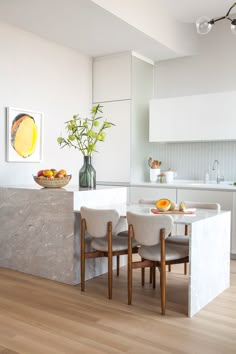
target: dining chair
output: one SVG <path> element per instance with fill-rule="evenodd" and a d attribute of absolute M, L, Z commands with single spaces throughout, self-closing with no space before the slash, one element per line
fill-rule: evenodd
<path fill-rule="evenodd" d="M 166 244 L 166 239 L 173 228 L 174 223 L 173 218 L 169 215 L 144 215 L 132 212 L 127 212 L 128 230 L 128 304 L 132 304 L 132 277 L 133 269 L 149 267 L 153 269 L 159 268 L 160 274 L 161 306 L 161 314 L 165 316 L 166 304 L 166 265 L 188 262 L 189 258 L 188 256 L 189 252 L 187 247 L 179 245 L 174 245 Z M 138 253 L 141 257 L 141 261 L 133 261 L 132 252 L 132 243 L 133 239 L 139 244 Z M 155 287 L 155 276 L 153 279 L 153 287 Z"/>
<path fill-rule="evenodd" d="M 118 211 L 114 209 L 94 209 L 82 206 L 80 210 L 81 216 L 81 238 L 80 242 L 81 250 L 81 291 L 85 291 L 85 260 L 88 259 L 100 257 L 107 257 L 108 263 L 108 298 L 112 300 L 112 284 L 113 262 L 113 256 L 117 256 L 117 275 L 119 275 L 119 256 L 124 255 L 128 253 L 128 239 L 126 238 L 119 237 L 113 232 L 119 222 L 120 216 Z M 87 245 L 85 241 L 86 231 L 91 237 L 89 241 L 90 245 Z M 136 241 L 132 241 L 132 247 L 134 252 L 137 252 Z M 87 246 L 90 246 L 91 251 L 86 251 Z"/>
<path fill-rule="evenodd" d="M 184 235 L 174 235 L 169 237 L 166 241 L 168 244 L 177 245 L 189 246 L 189 229 L 188 225 L 185 225 L 185 228 Z M 186 209 L 192 208 L 201 209 L 206 209 L 215 210 L 219 212 L 221 209 L 221 207 L 219 203 L 212 203 L 185 201 L 183 202 L 186 207 Z M 184 274 L 187 274 L 187 265 L 185 262 L 184 267 Z M 171 265 L 168 270 L 171 271 Z"/>
<path fill-rule="evenodd" d="M 149 205 L 154 207 L 156 202 L 156 200 L 151 200 L 142 198 L 137 202 L 140 204 L 149 204 Z M 143 267 L 141 270 L 141 278 L 142 286 L 146 285 L 145 284 L 145 270 Z M 128 238 L 128 229 L 123 231 L 122 231 L 118 233 L 119 238 L 120 237 L 124 237 Z M 149 280 L 150 278 L 150 283 L 152 283 L 153 275 L 153 270 L 154 269 L 150 268 L 150 275 Z"/>
<path fill-rule="evenodd" d="M 156 207 L 156 204 L 157 200 L 151 199 L 146 199 L 142 198 L 137 202 L 140 204 L 145 204 L 149 205 L 153 207 Z M 150 267 L 149 279 L 150 285 L 153 281 L 154 280 L 155 282 L 155 267 L 153 268 Z M 145 283 L 145 268 L 142 268 L 141 271 L 141 278 L 142 284 L 144 287 Z"/>

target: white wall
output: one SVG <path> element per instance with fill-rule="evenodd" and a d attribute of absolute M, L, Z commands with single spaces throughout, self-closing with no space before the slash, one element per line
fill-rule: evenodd
<path fill-rule="evenodd" d="M 222 23 L 218 23 L 208 35 L 204 36 L 200 36 L 201 44 L 199 54 L 195 56 L 176 59 L 156 63 L 155 68 L 155 82 L 154 97 L 159 98 L 184 96 L 218 92 L 235 91 L 236 64 L 236 37 L 230 32 L 230 25 L 228 21 L 222 21 Z M 227 180 L 236 180 L 236 141 L 231 142 L 162 144 L 153 143 L 150 148 L 153 157 L 163 161 L 163 168 L 172 168 L 178 171 L 178 178 L 191 178 L 202 179 L 206 171 L 212 169 L 213 159 L 219 159 L 222 173 Z M 186 134 L 188 134 L 188 128 L 186 125 Z M 224 120 L 224 116 L 219 118 Z M 215 123 L 217 126 L 217 118 Z"/>
<path fill-rule="evenodd" d="M 50 42 L 28 32 L 0 23 L 0 123 L 0 185 L 33 184 L 32 177 L 38 170 L 46 168 L 66 169 L 68 173 L 73 173 L 71 184 L 78 185 L 78 172 L 82 164 L 82 154 L 78 151 L 65 148 L 61 150 L 55 139 L 64 131 L 64 122 L 77 113 L 86 114 L 90 111 L 92 99 L 92 63 L 90 58 L 81 54 L 74 50 Z M 6 108 L 9 106 L 44 112 L 43 151 L 43 161 L 39 163 L 20 163 L 6 162 Z"/>
<path fill-rule="evenodd" d="M 236 67 L 235 63 L 236 55 L 236 39 L 230 29 L 230 23 L 227 21 L 217 24 L 209 34 L 204 36 L 200 36 L 200 46 L 198 55 L 163 61 L 156 64 L 155 79 L 155 97 L 170 97 L 217 92 L 230 91 L 235 90 L 235 83 Z"/>

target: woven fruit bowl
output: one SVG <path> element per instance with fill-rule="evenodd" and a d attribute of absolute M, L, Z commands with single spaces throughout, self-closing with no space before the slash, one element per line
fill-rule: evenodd
<path fill-rule="evenodd" d="M 72 176 L 73 175 L 68 175 L 62 178 L 51 178 L 53 179 L 47 178 L 41 178 L 37 176 L 33 176 L 35 182 L 41 186 L 45 188 L 61 188 L 67 185 L 69 182 Z"/>

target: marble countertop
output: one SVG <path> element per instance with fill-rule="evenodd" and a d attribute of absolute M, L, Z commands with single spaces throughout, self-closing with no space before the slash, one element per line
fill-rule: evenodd
<path fill-rule="evenodd" d="M 213 190 L 232 191 L 236 191 L 236 186 L 234 186 L 232 181 L 225 181 L 218 184 L 214 182 L 211 182 L 207 183 L 207 184 L 200 180 L 179 180 L 175 179 L 172 183 L 168 183 L 146 182 L 134 182 L 130 183 L 108 182 L 99 182 L 96 184 L 105 186 L 110 185 L 115 186 L 136 187 L 165 188 L 176 189 L 174 188 L 183 189 L 190 189 Z"/>
<path fill-rule="evenodd" d="M 153 188 L 186 189 L 212 190 L 225 191 L 236 191 L 236 186 L 234 186 L 232 181 L 226 181 L 219 184 L 215 183 L 207 183 L 207 184 L 202 181 L 194 180 L 174 180 L 174 183 L 168 183 L 146 182 L 134 182 L 130 183 L 120 182 L 97 182 L 97 189 L 103 189 L 119 187 L 142 187 Z M 62 188 L 43 188 L 36 184 L 31 185 L 0 185 L 0 188 L 11 188 L 33 190 L 40 190 L 44 191 L 47 190 L 54 191 L 83 192 L 88 190 L 79 190 L 78 185 L 68 185 Z"/>
<path fill-rule="evenodd" d="M 90 190 L 79 190 L 79 189 L 78 185 L 68 185 L 62 188 L 44 188 L 36 184 L 32 184 L 34 185 L 0 185 L 0 188 L 11 189 L 35 190 L 48 191 L 48 190 L 58 192 L 66 191 L 69 192 L 84 192 L 93 191 L 92 189 Z M 105 185 L 101 184 L 99 185 L 96 186 L 98 187 L 94 190 L 111 189 L 116 188 L 123 187 L 123 185 L 115 185 L 109 184 Z"/>

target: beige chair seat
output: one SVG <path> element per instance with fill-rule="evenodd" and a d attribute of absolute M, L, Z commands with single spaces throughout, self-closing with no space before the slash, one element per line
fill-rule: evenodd
<path fill-rule="evenodd" d="M 175 236 L 171 236 L 166 239 L 166 244 L 172 245 L 176 245 L 189 246 L 189 237 L 184 235 L 177 235 Z"/>
<path fill-rule="evenodd" d="M 126 238 L 122 238 L 117 236 L 113 236 L 112 239 L 112 250 L 115 251 L 122 251 L 127 250 L 128 246 L 128 239 L 127 235 Z M 91 242 L 91 247 L 99 251 L 108 252 L 108 247 L 107 236 L 100 238 L 94 238 Z M 132 246 L 132 247 L 136 247 L 138 245 L 136 241 L 134 240 L 133 239 Z"/>
<path fill-rule="evenodd" d="M 133 250 L 131 251 L 137 253 L 137 242 L 130 243 L 128 248 L 128 238 L 117 237 L 117 232 L 116 230 L 120 228 L 118 225 L 120 221 L 120 217 L 119 212 L 115 209 L 95 209 L 82 206 L 80 210 L 81 216 L 80 260 L 81 280 L 81 291 L 85 291 L 85 273 L 86 259 L 94 259 L 100 257 L 107 257 L 108 275 L 108 298 L 112 299 L 113 266 L 113 257 L 116 256 L 117 276 L 119 276 L 120 258 L 121 255 L 127 255 L 129 246 Z M 86 247 L 85 237 L 88 242 L 87 234 L 90 236 L 90 246 L 93 248 Z"/>
<path fill-rule="evenodd" d="M 172 261 L 174 260 L 183 258 L 188 256 L 189 252 L 189 251 L 188 247 L 184 247 L 176 245 L 167 245 L 167 243 L 165 249 L 166 253 L 166 257 L 165 260 L 168 261 Z M 138 250 L 139 255 L 143 258 L 149 260 L 156 261 L 160 262 L 161 260 L 160 244 L 153 246 L 141 246 Z"/>
<path fill-rule="evenodd" d="M 174 223 L 174 219 L 169 215 L 160 215 L 148 214 L 144 215 L 127 211 L 128 231 L 128 245 L 129 243 L 128 254 L 128 304 L 132 304 L 132 269 L 142 268 L 142 285 L 144 285 L 144 281 L 143 273 L 146 267 L 149 267 L 151 271 L 153 288 L 155 288 L 155 279 L 156 267 L 158 267 L 160 274 L 161 306 L 161 312 L 164 316 L 166 305 L 166 265 L 189 262 L 189 247 L 178 245 L 171 245 L 166 243 L 166 239 L 173 229 Z M 134 238 L 139 244 L 138 252 L 141 257 L 141 261 L 139 260 L 134 261 L 132 258 L 132 241 Z"/>
<path fill-rule="evenodd" d="M 119 237 L 124 237 L 128 239 L 128 230 L 125 230 L 120 232 L 116 235 Z"/>

